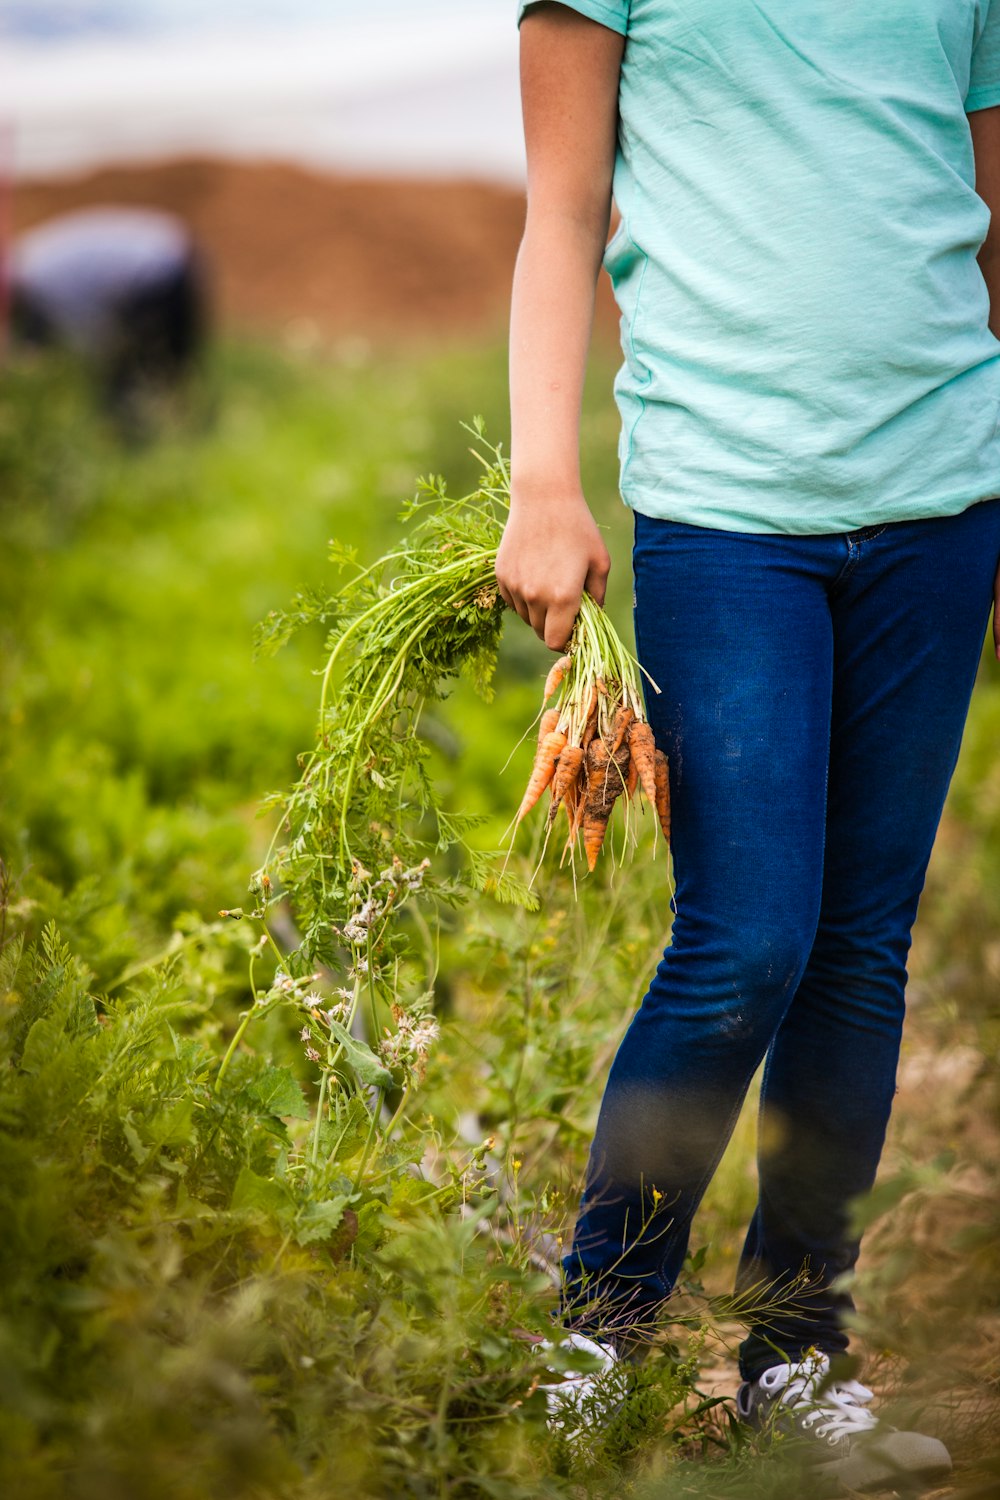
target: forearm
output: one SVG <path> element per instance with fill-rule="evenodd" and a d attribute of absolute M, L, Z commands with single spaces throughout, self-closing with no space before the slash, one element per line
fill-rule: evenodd
<path fill-rule="evenodd" d="M 571 633 L 584 587 L 601 604 L 610 560 L 580 486 L 579 437 L 582 390 L 593 316 L 595 289 L 608 222 L 600 209 L 587 213 L 537 205 L 529 214 L 515 273 L 511 317 L 510 366 L 511 422 L 511 508 L 497 556 L 496 573 L 502 596 L 552 649 L 562 650 Z"/>
<path fill-rule="evenodd" d="M 584 588 L 601 604 L 611 559 L 580 487 L 579 430 L 584 374 L 593 319 L 596 282 L 607 236 L 617 132 L 618 90 L 624 36 L 560 4 L 538 4 L 525 16 L 521 28 L 521 74 L 529 211 L 514 278 L 510 329 L 511 507 L 497 555 L 496 574 L 502 597 L 552 649 L 562 650 L 570 637 Z"/>
<path fill-rule="evenodd" d="M 579 425 L 585 369 L 593 322 L 595 290 L 608 227 L 608 214 L 588 220 L 561 211 L 530 208 L 515 270 L 510 325 L 510 393 L 512 482 L 521 497 L 579 490 Z"/>

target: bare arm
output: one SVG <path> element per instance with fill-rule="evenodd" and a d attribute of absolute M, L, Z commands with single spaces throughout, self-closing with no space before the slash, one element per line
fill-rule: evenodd
<path fill-rule="evenodd" d="M 611 560 L 582 492 L 579 470 L 579 429 L 583 379 L 592 326 L 595 290 L 608 231 L 617 124 L 618 80 L 624 41 L 620 35 L 559 4 L 544 4 L 526 14 L 521 26 L 521 84 L 528 176 L 527 220 L 514 275 L 510 338 L 512 500 L 510 516 L 498 554 L 496 572 L 502 596 L 552 649 L 561 649 L 568 640 L 584 588 L 602 603 Z"/>
<path fill-rule="evenodd" d="M 974 149 L 977 191 L 990 210 L 992 217 L 988 234 L 979 254 L 979 263 L 988 289 L 990 301 L 990 329 L 1000 338 L 1000 106 L 973 112 L 969 117 Z M 995 580 L 993 633 L 996 656 L 1000 661 L 1000 569 Z"/>

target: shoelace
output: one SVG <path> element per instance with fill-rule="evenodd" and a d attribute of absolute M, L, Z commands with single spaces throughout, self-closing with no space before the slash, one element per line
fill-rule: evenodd
<path fill-rule="evenodd" d="M 829 1374 L 829 1361 L 824 1355 L 804 1360 L 797 1365 L 785 1364 L 772 1367 L 760 1375 L 759 1384 L 762 1390 L 796 1412 L 803 1429 L 814 1429 L 816 1434 L 832 1443 L 875 1427 L 878 1419 L 867 1407 L 874 1393 L 855 1380 L 838 1380 L 829 1383 L 820 1391 Z"/>

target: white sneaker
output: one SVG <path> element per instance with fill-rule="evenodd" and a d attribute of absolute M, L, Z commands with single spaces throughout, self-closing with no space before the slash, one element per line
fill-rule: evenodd
<path fill-rule="evenodd" d="M 817 1474 L 855 1491 L 919 1485 L 939 1479 L 951 1470 L 951 1458 L 940 1440 L 915 1432 L 904 1432 L 884 1426 L 867 1407 L 874 1393 L 856 1381 L 831 1378 L 829 1356 L 813 1351 L 796 1364 L 784 1363 L 765 1370 L 757 1380 L 741 1385 L 736 1399 L 739 1419 L 759 1429 L 782 1431 L 811 1440 Z"/>
<path fill-rule="evenodd" d="M 571 1440 L 583 1434 L 605 1426 L 621 1408 L 630 1389 L 632 1362 L 619 1357 L 612 1346 L 576 1332 L 569 1332 L 556 1342 L 545 1341 L 537 1347 L 546 1362 L 546 1370 L 561 1377 L 538 1387 L 546 1393 L 548 1427 L 550 1431 L 560 1433 Z M 578 1367 L 589 1362 L 591 1369 Z"/>

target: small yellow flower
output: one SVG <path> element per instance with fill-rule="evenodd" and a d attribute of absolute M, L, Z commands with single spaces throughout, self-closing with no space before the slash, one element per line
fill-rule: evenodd
<path fill-rule="evenodd" d="M 658 1204 L 664 1194 L 654 1186 L 652 1189 L 652 1196 L 654 1205 Z"/>

